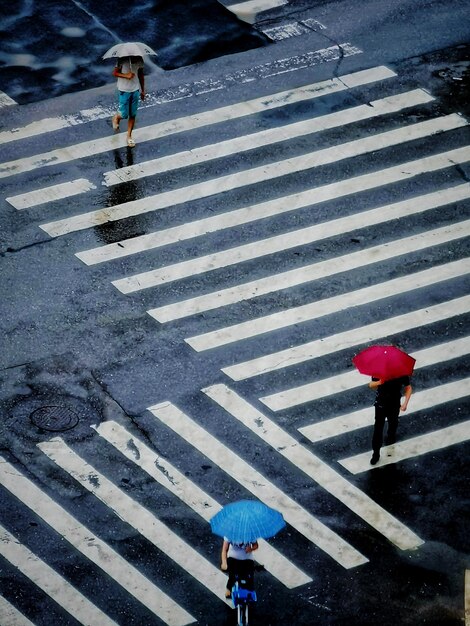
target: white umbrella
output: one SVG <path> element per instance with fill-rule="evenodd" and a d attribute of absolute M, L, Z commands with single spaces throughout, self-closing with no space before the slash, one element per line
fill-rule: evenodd
<path fill-rule="evenodd" d="M 146 44 L 139 42 L 127 42 L 125 43 L 120 43 L 113 46 L 103 55 L 102 59 L 113 58 L 118 58 L 135 56 L 139 56 L 141 57 L 151 55 L 158 55 L 155 51 Z"/>

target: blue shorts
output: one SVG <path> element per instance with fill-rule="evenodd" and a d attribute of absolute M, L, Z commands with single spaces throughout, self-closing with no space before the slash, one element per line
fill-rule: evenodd
<path fill-rule="evenodd" d="M 132 92 L 127 92 L 119 91 L 119 112 L 121 117 L 125 119 L 130 118 L 128 117 L 135 118 L 137 113 L 139 102 L 140 95 L 140 91 L 138 90 Z"/>

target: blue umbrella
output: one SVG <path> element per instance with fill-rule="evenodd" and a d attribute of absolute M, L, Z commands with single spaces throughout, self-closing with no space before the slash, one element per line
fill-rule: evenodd
<path fill-rule="evenodd" d="M 242 500 L 227 505 L 210 520 L 212 532 L 220 536 L 225 537 L 231 542 L 237 544 L 252 543 L 261 538 L 268 538 L 273 536 L 286 525 L 281 513 L 258 501 Z"/>

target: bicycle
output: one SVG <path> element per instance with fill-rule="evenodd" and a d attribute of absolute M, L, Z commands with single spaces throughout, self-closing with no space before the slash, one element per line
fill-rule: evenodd
<path fill-rule="evenodd" d="M 246 587 L 251 586 L 248 577 L 242 577 L 237 574 L 236 579 L 231 591 L 232 593 L 232 601 L 234 606 L 237 610 L 237 626 L 249 626 L 249 607 L 257 602 L 257 595 L 255 591 Z"/>

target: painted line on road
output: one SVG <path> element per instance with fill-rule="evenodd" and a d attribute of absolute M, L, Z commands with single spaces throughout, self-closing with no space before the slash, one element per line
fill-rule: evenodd
<path fill-rule="evenodd" d="M 127 523 L 215 595 L 222 603 L 224 601 L 222 592 L 226 584 L 226 576 L 222 571 L 212 564 L 188 543 L 182 539 L 147 509 L 134 500 L 70 448 L 59 436 L 48 441 L 37 444 L 38 448 L 60 467 L 112 510 L 121 519 Z"/>
<path fill-rule="evenodd" d="M 4 527 L 0 524 L 0 535 L 1 555 L 68 613 L 79 623 L 88 626 L 94 624 L 100 624 L 100 626 L 117 626 L 117 623 L 110 618 L 64 578 L 24 545 Z M 11 626 L 14 622 L 1 621 L 2 626 Z"/>
<path fill-rule="evenodd" d="M 88 228 L 127 217 L 154 211 L 195 200 L 212 196 L 276 178 L 328 164 L 427 137 L 437 133 L 453 130 L 467 125 L 467 121 L 458 113 L 421 122 L 370 136 L 335 146 L 229 174 L 151 196 L 78 215 L 41 225 L 42 229 L 53 237 Z"/>
<path fill-rule="evenodd" d="M 257 26 L 257 29 L 262 31 L 267 36 L 274 41 L 280 41 L 289 38 L 299 36 L 310 33 L 313 31 L 317 32 L 319 30 L 326 30 L 327 28 L 324 24 L 312 18 L 283 24 L 279 26 L 269 27 L 269 28 Z"/>
<path fill-rule="evenodd" d="M 224 373 L 234 380 L 243 380 L 311 360 L 366 343 L 381 340 L 395 334 L 434 323 L 467 313 L 470 307 L 470 296 L 464 296 L 435 305 L 412 311 L 398 316 L 387 318 L 377 322 L 311 341 L 286 349 L 221 369 Z"/>
<path fill-rule="evenodd" d="M 39 189 L 14 196 L 5 198 L 12 206 L 19 210 L 25 209 L 40 205 L 44 203 L 66 198 L 84 193 L 96 188 L 96 186 L 86 179 L 76 179 L 76 180 L 64 183 L 41 188 Z"/>
<path fill-rule="evenodd" d="M 0 594 L 0 624 L 3 624 L 5 626 L 36 626 L 14 606 L 11 604 Z"/>
<path fill-rule="evenodd" d="M 202 312 L 219 308 L 227 305 L 246 300 L 282 289 L 295 286 L 316 279 L 317 264 L 311 264 L 303 268 L 291 270 L 283 273 L 248 282 L 221 290 L 162 306 L 148 311 L 149 314 L 162 323 L 182 318 Z M 395 256 L 386 245 L 369 249 L 373 254 L 378 255 L 378 261 Z M 408 164 L 402 164 L 394 168 L 394 174 L 399 171 L 406 176 L 415 176 L 415 170 L 411 167 L 415 162 Z M 433 162 L 437 169 L 450 164 L 446 157 Z M 374 258 L 366 251 L 367 258 L 360 259 L 360 263 L 370 264 L 375 262 Z M 466 161 L 470 155 L 470 149 L 466 149 L 462 155 Z M 368 180 L 375 180 L 373 186 L 377 186 L 376 172 Z M 404 250 L 410 240 L 400 240 Z M 416 242 L 421 241 L 423 234 L 417 236 Z M 344 262 L 344 270 L 348 270 L 348 264 Z M 380 184 L 387 184 L 382 177 Z M 403 170 L 406 165 L 410 166 L 408 170 Z M 337 183 L 335 183 L 335 193 L 337 190 Z M 343 189 L 347 189 L 347 185 L 343 185 Z M 451 232 L 451 239 L 455 236 Z M 345 196 L 350 192 L 345 191 Z M 342 259 L 346 262 L 346 256 Z M 386 255 L 382 256 L 385 250 Z M 341 181 L 347 183 L 351 181 Z"/>
<path fill-rule="evenodd" d="M 356 369 L 351 372 L 347 372 L 288 389 L 264 397 L 260 400 L 273 411 L 278 411 L 321 399 L 341 392 L 364 386 L 366 380 Z M 469 337 L 459 339 L 434 346 L 412 353 L 416 361 L 415 370 L 437 364 L 463 356 L 469 353 Z"/>
<path fill-rule="evenodd" d="M 373 408 L 369 407 L 299 428 L 299 432 L 314 443 L 332 437 L 348 434 L 358 429 L 372 426 L 374 421 Z M 401 413 L 400 420 L 412 414 L 457 400 L 469 396 L 470 378 L 467 378 L 413 393 L 413 399 L 406 411 Z"/>
<path fill-rule="evenodd" d="M 470 148 L 464 148 L 413 161 L 320 187 L 308 189 L 304 191 L 217 215 L 190 222 L 163 230 L 110 244 L 89 250 L 76 253 L 76 256 L 89 265 L 104 262 L 184 240 L 190 239 L 220 230 L 237 226 L 284 213 L 290 212 L 333 199 L 338 199 L 351 194 L 376 188 L 386 184 L 390 184 L 431 171 L 442 169 L 458 163 L 463 163 L 470 160 Z M 443 190 L 435 193 L 447 193 Z"/>
<path fill-rule="evenodd" d="M 361 54 L 362 50 L 348 43 L 344 43 L 339 46 L 333 46 L 278 60 L 233 72 L 219 78 L 208 78 L 163 89 L 153 93 L 146 94 L 146 100 L 139 105 L 141 109 L 169 103 L 219 90 L 226 89 L 235 84 L 241 84 L 267 78 L 317 65 L 324 62 L 337 61 L 340 57 L 340 46 L 343 50 L 345 57 Z M 116 104 L 104 107 L 100 106 L 89 109 L 82 110 L 77 113 L 44 119 L 33 122 L 23 127 L 0 132 L 0 144 L 32 137 L 51 132 L 110 117 L 116 112 Z M 378 76 L 381 70 L 383 75 L 369 82 L 386 79 L 397 75 L 391 70 L 383 66 L 324 81 L 318 85 L 330 85 L 334 91 L 348 89 L 347 85 L 341 85 L 342 81 L 350 76 L 358 76 L 373 72 Z M 140 141 L 145 141 L 144 129 L 136 129 L 135 132 Z M 84 156 L 91 156 L 88 152 L 72 158 L 80 158 Z M 84 142 L 81 147 L 85 149 L 89 142 Z M 47 159 L 51 156 L 50 152 L 44 155 Z M 288 94 L 295 90 L 290 90 L 282 93 Z M 349 87 L 356 86 L 352 83 Z"/>
<path fill-rule="evenodd" d="M 363 472 L 393 464 L 409 459 L 446 448 L 470 440 L 470 420 L 456 424 L 399 442 L 392 445 L 385 446 L 381 448 L 381 455 L 378 462 L 374 467 L 369 464 L 370 452 L 359 454 L 339 460 L 340 464 L 353 474 L 357 474 Z"/>
<path fill-rule="evenodd" d="M 196 621 L 189 613 L 175 602 L 109 546 L 101 540 L 24 475 L 13 465 L 0 456 L 0 483 L 34 513 L 40 517 L 70 544 L 93 563 L 103 570 L 106 574 L 169 626 L 184 626 Z"/>
<path fill-rule="evenodd" d="M 466 569 L 464 579 L 464 600 L 465 622 L 465 626 L 470 626 L 470 569 Z"/>
<path fill-rule="evenodd" d="M 225 385 L 219 384 L 201 390 L 226 411 L 288 460 L 367 523 L 391 542 L 402 550 L 414 549 L 424 542 L 412 531 L 380 506 L 359 489 L 344 478 L 323 461 L 312 453 L 289 434 L 272 421 L 232 390 Z"/>
<path fill-rule="evenodd" d="M 399 94 L 358 106 L 313 118 L 260 131 L 211 144 L 206 145 L 104 173 L 104 181 L 107 186 L 138 180 L 145 177 L 205 162 L 284 141 L 396 112 L 430 102 L 435 99 L 424 90 L 418 89 L 413 91 Z"/>
<path fill-rule="evenodd" d="M 227 9 L 236 14 L 241 18 L 246 14 L 253 15 L 286 5 L 289 0 L 247 0 L 234 4 L 226 5 Z"/>
<path fill-rule="evenodd" d="M 364 288 L 267 315 L 185 339 L 188 344 L 197 351 L 204 351 L 312 320 L 334 313 L 339 310 L 343 311 L 349 308 L 367 304 L 459 276 L 470 272 L 470 258 L 458 261 L 380 283 Z M 450 197 L 454 197 L 456 201 L 470 196 L 470 184 L 465 184 L 451 190 L 443 190 L 447 193 L 438 192 L 358 214 L 317 226 L 320 233 L 316 240 L 346 232 L 365 225 L 377 224 L 384 220 L 398 219 L 398 210 L 405 211 L 402 216 L 409 216 L 451 202 Z M 328 226 L 332 227 L 337 223 L 341 224 L 341 228 L 336 228 L 330 236 Z"/>
<path fill-rule="evenodd" d="M 113 421 L 107 421 L 94 428 L 105 440 L 119 450 L 123 455 L 142 469 L 149 475 L 176 496 L 206 521 L 209 522 L 211 517 L 220 511 L 222 506 L 206 492 L 201 489 L 174 466 L 166 459 L 157 454 L 138 438 L 134 436 L 121 425 Z M 267 570 L 288 588 L 294 588 L 311 582 L 312 578 L 307 575 L 267 542 L 260 539 L 257 560 L 261 562 Z"/>
<path fill-rule="evenodd" d="M 18 103 L 13 99 L 7 94 L 1 91 L 0 92 L 0 109 L 9 106 L 15 105 Z"/>
<path fill-rule="evenodd" d="M 367 563 L 368 559 L 312 515 L 291 498 L 272 483 L 268 479 L 190 418 L 170 402 L 164 402 L 153 406 L 148 409 L 153 415 L 209 459 L 257 498 L 269 506 L 274 507 L 282 513 L 286 522 L 345 568 L 351 568 Z"/>

